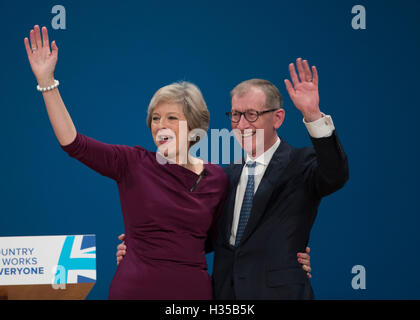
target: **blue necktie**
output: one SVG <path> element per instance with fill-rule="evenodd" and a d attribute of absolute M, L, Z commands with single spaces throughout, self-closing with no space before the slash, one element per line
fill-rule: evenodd
<path fill-rule="evenodd" d="M 236 248 L 239 244 L 246 227 L 251 212 L 254 194 L 254 170 L 257 162 L 250 162 L 246 164 L 248 168 L 248 179 L 246 188 L 240 212 L 240 216 L 236 235 L 235 244 Z"/>

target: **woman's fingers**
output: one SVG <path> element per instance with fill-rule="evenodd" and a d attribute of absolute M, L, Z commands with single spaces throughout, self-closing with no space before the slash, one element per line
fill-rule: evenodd
<path fill-rule="evenodd" d="M 310 260 L 310 255 L 307 253 L 298 253 L 298 257 L 302 259 L 309 260 Z"/>
<path fill-rule="evenodd" d="M 311 267 L 306 265 L 304 265 L 302 266 L 303 270 L 304 270 L 309 273 L 310 271 L 311 273 Z"/>
<path fill-rule="evenodd" d="M 297 254 L 298 258 L 298 262 L 303 265 L 302 266 L 303 269 L 308 272 L 311 272 L 310 263 L 310 257 L 308 253 L 299 253 Z M 306 252 L 309 252 L 308 248 L 306 248 Z"/>
<path fill-rule="evenodd" d="M 46 50 L 49 54 L 50 52 L 49 41 L 48 32 L 47 28 L 44 26 L 43 28 L 42 26 L 42 30 L 43 46 L 44 50 Z"/>
<path fill-rule="evenodd" d="M 57 56 L 58 54 L 58 48 L 55 42 L 56 41 L 52 41 L 51 45 L 52 53 L 53 56 Z"/>
<path fill-rule="evenodd" d="M 310 259 L 300 258 L 298 258 L 298 262 L 305 266 L 310 266 Z"/>
<path fill-rule="evenodd" d="M 32 29 L 30 32 L 30 40 L 32 52 L 35 50 L 37 50 L 37 46 L 35 38 L 35 31 Z"/>
<path fill-rule="evenodd" d="M 31 56 L 32 52 L 30 47 L 28 38 L 26 36 L 24 39 L 24 43 L 28 57 L 29 58 Z"/>
<path fill-rule="evenodd" d="M 35 25 L 34 29 L 35 33 L 35 40 L 36 42 L 37 50 L 41 50 L 42 48 L 42 43 L 40 29 L 38 25 Z"/>
<path fill-rule="evenodd" d="M 125 234 L 122 234 L 118 236 L 118 239 L 122 241 L 125 239 Z M 55 45 L 55 42 L 54 43 Z"/>
<path fill-rule="evenodd" d="M 38 50 L 42 50 L 43 48 L 49 55 L 51 52 L 49 42 L 49 40 L 48 31 L 46 27 L 42 27 L 42 38 L 41 35 L 41 30 L 38 25 L 35 25 L 34 30 L 33 28 L 30 32 L 30 50 L 32 54 Z M 57 53 L 58 49 L 54 41 L 51 46 L 54 52 L 54 48 L 55 50 L 55 54 Z M 26 47 L 26 42 L 25 45 Z"/>
<path fill-rule="evenodd" d="M 307 272 L 307 276 L 309 279 L 313 277 L 312 276 L 310 273 L 312 271 L 310 265 L 310 257 L 309 252 L 310 254 L 310 248 L 308 247 L 306 247 L 305 251 L 307 252 L 305 253 L 299 253 L 297 254 L 298 258 L 298 262 L 302 264 L 302 268 Z"/>

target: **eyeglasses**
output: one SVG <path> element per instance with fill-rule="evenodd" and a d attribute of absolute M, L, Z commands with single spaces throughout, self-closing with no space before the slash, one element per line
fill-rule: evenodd
<path fill-rule="evenodd" d="M 247 110 L 244 112 L 234 111 L 226 112 L 226 114 L 231 121 L 235 123 L 239 123 L 242 115 L 244 115 L 245 119 L 249 122 L 256 122 L 259 117 L 259 116 L 269 112 L 272 112 L 276 110 L 278 110 L 281 108 L 272 108 L 274 109 L 270 109 L 262 111 L 258 111 L 250 109 L 251 110 Z"/>

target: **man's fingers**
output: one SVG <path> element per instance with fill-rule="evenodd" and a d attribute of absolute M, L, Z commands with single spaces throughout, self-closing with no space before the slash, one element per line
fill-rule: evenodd
<path fill-rule="evenodd" d="M 286 79 L 284 80 L 286 88 L 288 92 L 291 97 L 295 94 L 295 91 L 291 83 L 288 79 Z"/>
<path fill-rule="evenodd" d="M 303 65 L 302 60 L 301 58 L 298 58 L 296 62 L 297 67 L 299 74 L 300 81 L 302 82 L 306 81 L 306 77 Z"/>
<path fill-rule="evenodd" d="M 116 256 L 119 257 L 123 258 L 126 254 L 126 251 L 124 250 L 118 250 Z"/>
<path fill-rule="evenodd" d="M 289 70 L 290 76 L 292 80 L 294 86 L 298 85 L 300 83 L 296 72 L 295 67 L 293 63 L 290 63 L 289 66 Z"/>
<path fill-rule="evenodd" d="M 312 67 L 313 78 L 313 82 L 317 87 L 318 85 L 318 74 L 317 70 L 315 66 Z"/>
<path fill-rule="evenodd" d="M 305 74 L 305 80 L 309 82 L 311 82 L 313 78 L 312 75 L 309 65 L 307 60 L 303 60 L 303 66 Z"/>
<path fill-rule="evenodd" d="M 117 250 L 126 250 L 127 248 L 124 242 L 122 243 L 117 246 Z"/>

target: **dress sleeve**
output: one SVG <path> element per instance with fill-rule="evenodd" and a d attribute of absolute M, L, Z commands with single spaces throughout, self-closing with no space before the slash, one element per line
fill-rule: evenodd
<path fill-rule="evenodd" d="M 130 161 L 135 160 L 138 152 L 135 148 L 127 146 L 108 144 L 93 139 L 77 132 L 75 140 L 68 145 L 64 146 L 60 145 L 63 150 L 68 153 L 69 156 L 78 160 L 90 168 L 103 175 L 119 182 L 125 174 Z"/>

